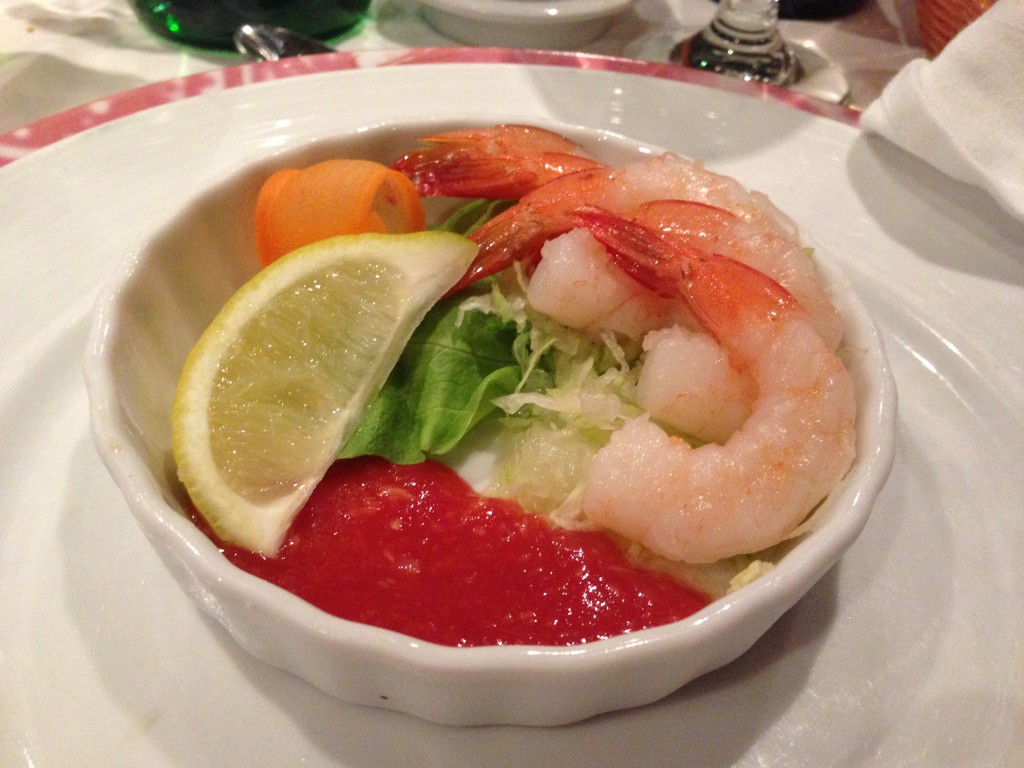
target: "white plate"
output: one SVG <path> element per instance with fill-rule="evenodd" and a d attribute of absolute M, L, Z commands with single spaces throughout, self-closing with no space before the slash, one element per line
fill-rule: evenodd
<path fill-rule="evenodd" d="M 518 65 L 493 63 L 510 57 L 487 52 L 434 58 L 482 61 L 331 72 L 207 93 L 105 123 L 0 168 L 0 285 L 4 367 L 0 381 L 0 766 L 495 766 L 1024 765 L 1024 487 L 1018 477 L 1024 462 L 1024 257 L 1024 226 L 1005 217 L 992 201 L 846 124 L 770 102 L 684 82 L 660 68 L 577 57 L 572 61 L 522 56 Z M 214 185 L 227 173 L 270 152 L 371 125 L 426 115 L 439 118 L 540 119 L 607 129 L 708 160 L 709 165 L 768 193 L 840 262 L 883 331 L 901 396 L 896 465 L 865 531 L 843 560 L 744 657 L 656 704 L 558 729 L 446 728 L 390 713 L 344 705 L 249 657 L 182 595 L 140 533 L 91 446 L 79 362 L 95 290 L 110 268 L 176 211 L 175 196 Z M 205 88 L 192 80 L 107 103 L 108 116 Z M 77 112 L 0 142 L 28 148 L 76 127 L 84 114 Z M 299 73 L 293 65 L 222 74 L 223 83 Z M 339 68 L 334 60 L 301 64 L 302 71 Z"/>

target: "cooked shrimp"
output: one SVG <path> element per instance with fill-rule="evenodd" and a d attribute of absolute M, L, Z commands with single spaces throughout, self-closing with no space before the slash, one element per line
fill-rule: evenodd
<path fill-rule="evenodd" d="M 581 169 L 600 166 L 599 162 L 586 157 L 579 145 L 556 133 L 532 126 L 516 125 L 500 125 L 490 128 L 456 130 L 422 138 L 430 147 L 407 154 L 394 163 L 392 167 L 409 177 L 422 195 L 519 199 L 529 192 L 558 177 Z"/>
<path fill-rule="evenodd" d="M 723 445 L 711 443 L 696 447 L 667 433 L 645 417 L 629 421 L 596 456 L 583 491 L 582 512 L 592 522 L 638 542 L 665 558 L 704 564 L 737 554 L 756 552 L 776 544 L 794 530 L 843 477 L 853 462 L 856 408 L 851 377 L 834 352 L 823 341 L 798 303 L 775 281 L 736 260 L 675 243 L 651 229 L 600 210 L 590 209 L 574 214 L 575 222 L 589 229 L 624 270 L 659 293 L 686 301 L 706 330 L 720 343 L 733 367 L 749 375 L 757 390 L 748 417 Z"/>
<path fill-rule="evenodd" d="M 574 229 L 545 243 L 542 249 L 542 258 L 531 278 L 526 293 L 527 302 L 535 309 L 562 324 L 597 338 L 602 331 L 611 331 L 639 343 L 650 330 L 680 324 L 697 327 L 686 306 L 677 300 L 659 296 L 629 277 L 612 263 L 605 249 L 584 229 Z"/>
<path fill-rule="evenodd" d="M 529 125 L 502 124 L 486 128 L 453 130 L 421 138 L 429 147 L 408 154 L 393 163 L 393 167 L 409 177 L 423 195 L 469 196 L 487 198 L 519 199 L 556 178 L 586 169 L 598 169 L 608 166 L 589 157 L 577 143 L 555 132 Z M 766 215 L 780 233 L 793 238 L 798 234 L 795 224 L 770 202 L 763 194 L 746 190 L 733 179 L 708 171 L 701 163 L 687 160 L 670 152 L 663 156 L 681 164 L 675 187 L 686 192 L 670 197 L 705 202 L 727 209 L 746 220 Z M 654 165 L 643 166 L 637 168 L 646 167 L 659 176 L 663 172 Z"/>
<path fill-rule="evenodd" d="M 636 219 L 687 245 L 722 253 L 763 271 L 788 289 L 807 312 L 830 348 L 838 346 L 842 330 L 841 318 L 817 279 L 812 261 L 788 232 L 796 228 L 760 195 L 745 190 L 738 182 L 708 171 L 700 164 L 670 153 L 621 167 L 598 166 L 562 176 L 527 194 L 521 201 L 489 221 L 470 237 L 481 246 L 476 260 L 453 291 L 460 290 L 475 281 L 504 269 L 517 259 L 533 267 L 540 260 L 543 243 L 573 228 L 572 212 L 583 205 L 595 205 Z"/>
<path fill-rule="evenodd" d="M 702 165 L 673 154 L 664 155 L 618 167 L 605 166 L 587 169 L 559 177 L 524 196 L 518 203 L 492 219 L 474 233 L 473 238 L 480 246 L 479 262 L 500 269 L 517 259 L 535 263 L 544 242 L 573 228 L 571 213 L 584 205 L 595 205 L 623 215 L 637 209 L 643 204 L 659 200 L 690 201 L 688 205 L 677 206 L 676 217 L 695 217 L 692 228 L 696 229 L 708 221 L 707 211 L 709 206 L 723 209 L 732 218 L 752 224 L 774 234 L 783 234 L 791 225 L 776 218 L 772 210 L 733 180 L 706 171 Z M 673 226 L 680 232 L 686 230 L 687 224 L 680 221 Z"/>
<path fill-rule="evenodd" d="M 579 227 L 544 244 L 541 259 L 526 289 L 527 302 L 535 309 L 562 324 L 598 338 L 607 330 L 642 344 L 647 357 L 637 379 L 636 402 L 655 419 L 696 440 L 723 442 L 747 418 L 754 395 L 751 380 L 730 366 L 724 350 L 707 333 L 694 333 L 701 327 L 686 304 L 677 297 L 663 297 L 635 280 L 613 264 L 604 247 L 586 230 Z"/>

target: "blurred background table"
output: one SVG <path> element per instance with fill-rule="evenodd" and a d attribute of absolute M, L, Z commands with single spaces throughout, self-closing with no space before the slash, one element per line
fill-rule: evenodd
<path fill-rule="evenodd" d="M 126 0 L 44 0 L 40 2 L 0 0 L 0 134 L 44 117 L 131 88 L 241 63 L 239 55 L 179 47 L 152 34 L 139 24 Z M 925 56 L 919 42 L 912 0 L 868 0 L 858 11 L 845 17 L 821 21 L 782 20 L 782 33 L 793 42 L 810 42 L 844 69 L 850 88 L 849 105 L 860 110 L 875 99 L 892 76 L 911 59 Z M 712 0 L 638 0 L 603 37 L 581 49 L 586 52 L 665 62 L 674 43 L 699 31 L 713 16 L 717 7 Z M 367 21 L 352 33 L 331 42 L 340 50 L 375 50 L 460 44 L 434 31 L 424 20 L 418 0 L 373 0 Z"/>

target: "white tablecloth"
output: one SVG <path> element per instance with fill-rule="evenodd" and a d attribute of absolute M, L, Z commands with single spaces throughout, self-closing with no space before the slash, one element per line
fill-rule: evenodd
<path fill-rule="evenodd" d="M 0 0 L 0 134 L 46 116 L 133 87 L 239 63 L 239 56 L 183 48 L 155 36 L 139 24 L 126 0 Z M 907 0 L 871 0 L 852 16 L 822 22 L 782 21 L 782 30 L 793 42 L 810 41 L 842 67 L 851 88 L 851 105 L 862 109 L 876 97 L 891 77 L 909 60 L 924 55 L 917 45 L 912 3 Z M 698 31 L 714 14 L 716 7 L 712 0 L 639 0 L 604 37 L 585 47 L 586 51 L 654 61 L 665 60 L 673 43 Z M 433 30 L 423 21 L 417 0 L 373 0 L 367 22 L 355 33 L 334 42 L 339 49 L 364 50 L 459 44 Z"/>

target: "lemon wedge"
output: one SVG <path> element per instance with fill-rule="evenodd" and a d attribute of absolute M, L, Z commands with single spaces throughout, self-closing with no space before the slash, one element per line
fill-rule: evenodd
<path fill-rule="evenodd" d="M 359 422 L 361 413 L 382 385 L 425 312 L 464 274 L 478 247 L 462 236 L 440 231 L 397 235 L 367 234 L 333 237 L 297 250 L 259 272 L 227 302 L 190 353 L 179 380 L 172 411 L 172 448 L 178 474 L 195 506 L 222 539 L 270 556 L 277 552 L 290 524 Z"/>

